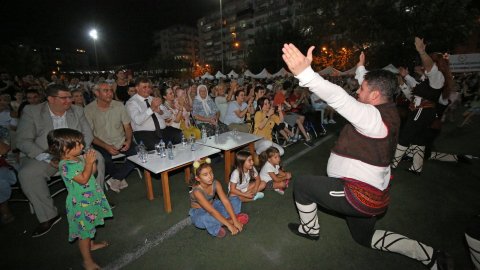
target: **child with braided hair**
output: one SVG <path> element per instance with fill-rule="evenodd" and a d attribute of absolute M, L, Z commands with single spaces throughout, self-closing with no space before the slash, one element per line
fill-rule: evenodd
<path fill-rule="evenodd" d="M 189 214 L 193 224 L 198 228 L 207 230 L 210 235 L 222 238 L 226 236 L 225 226 L 230 231 L 232 235 L 236 235 L 243 230 L 243 226 L 248 223 L 248 214 L 240 213 L 241 207 L 241 202 L 239 198 L 235 196 L 230 198 L 226 196 L 221 184 L 215 180 L 209 157 L 203 161 L 195 161 L 193 165 L 194 169 L 194 181 L 190 195 L 191 208 Z M 218 199 L 214 198 L 218 195 Z"/>

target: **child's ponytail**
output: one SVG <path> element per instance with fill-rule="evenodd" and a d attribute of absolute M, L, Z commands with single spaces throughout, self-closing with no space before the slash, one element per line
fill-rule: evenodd
<path fill-rule="evenodd" d="M 270 147 L 266 150 L 260 154 L 260 168 L 262 168 L 268 160 L 271 157 L 275 154 L 280 154 L 279 150 L 276 148 L 272 146 L 273 147 Z"/>

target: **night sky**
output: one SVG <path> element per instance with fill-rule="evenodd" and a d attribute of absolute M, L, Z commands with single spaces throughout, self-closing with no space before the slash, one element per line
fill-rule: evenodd
<path fill-rule="evenodd" d="M 154 31 L 176 24 L 196 25 L 196 20 L 203 16 L 219 10 L 219 0 L 159 0 L 155 1 L 137 0 L 122 0 L 112 1 L 100 0 L 92 1 L 88 0 L 66 1 L 41 1 L 5 0 L 0 2 L 0 37 L 7 42 L 19 41 L 31 44 L 49 45 L 55 47 L 81 48 L 93 53 L 93 42 L 88 33 L 90 29 L 96 26 L 99 36 L 97 47 L 100 65 L 119 64 L 128 64 L 145 61 L 153 54 L 152 39 Z"/>

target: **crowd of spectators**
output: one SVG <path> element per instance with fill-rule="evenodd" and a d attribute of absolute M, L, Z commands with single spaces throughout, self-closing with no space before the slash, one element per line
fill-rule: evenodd
<path fill-rule="evenodd" d="M 112 156 L 121 153 L 128 155 L 134 154 L 135 142 L 141 140 L 150 149 L 160 139 L 178 144 L 182 138 L 200 138 L 202 129 L 206 130 L 209 136 L 231 130 L 249 132 L 264 137 L 254 145 L 258 154 L 272 146 L 278 149 L 281 154 L 285 152 L 284 148 L 294 143 L 301 142 L 308 146 L 312 146 L 312 132 L 307 129 L 305 123 L 309 122 L 320 134 L 325 134 L 324 125 L 335 124 L 334 113 L 323 101 L 304 88 L 298 86 L 298 81 L 292 76 L 264 79 L 255 79 L 242 77 L 211 80 L 166 78 L 135 76 L 123 70 L 111 74 L 83 76 L 52 75 L 49 79 L 28 75 L 21 77 L 3 72 L 0 76 L 0 123 L 2 142 L 8 146 L 8 151 L 2 155 L 17 169 L 23 155 L 16 145 L 15 133 L 23 112 L 26 105 L 33 105 L 48 101 L 48 88 L 55 84 L 69 90 L 68 101 L 84 110 L 93 133 L 93 146 L 106 158 L 107 172 L 118 176 L 109 182 L 110 188 L 117 192 L 128 186 L 124 179 L 131 169 L 115 174 L 115 165 L 111 163 Z M 480 111 L 479 90 L 480 82 L 479 73 L 456 74 L 451 106 L 444 116 L 444 120 L 453 121 L 453 110 L 460 105 L 469 107 L 459 125 L 464 126 L 469 124 Z M 110 121 L 96 118 L 95 112 L 108 108 L 114 105 L 119 115 L 111 121 L 118 121 L 116 137 L 112 139 L 106 130 L 101 130 L 102 121 Z M 325 78 L 340 86 L 353 96 L 358 88 L 358 83 L 353 77 L 325 76 Z M 12 220 L 10 211 L 4 210 L 7 199 L 0 203 L 3 223 Z M 397 94 L 397 104 L 401 105 L 402 95 L 400 89 Z M 98 101 L 97 106 L 88 105 Z M 92 111 L 88 114 L 87 107 Z"/>

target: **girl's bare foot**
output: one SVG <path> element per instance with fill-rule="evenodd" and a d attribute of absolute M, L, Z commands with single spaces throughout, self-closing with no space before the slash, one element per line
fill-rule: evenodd
<path fill-rule="evenodd" d="M 93 251 L 104 248 L 109 246 L 109 243 L 107 241 L 95 242 L 93 240 L 91 241 L 90 250 Z"/>
<path fill-rule="evenodd" d="M 98 265 L 93 261 L 84 261 L 83 264 L 84 269 L 87 270 L 97 270 L 101 269 L 99 265 Z"/>

